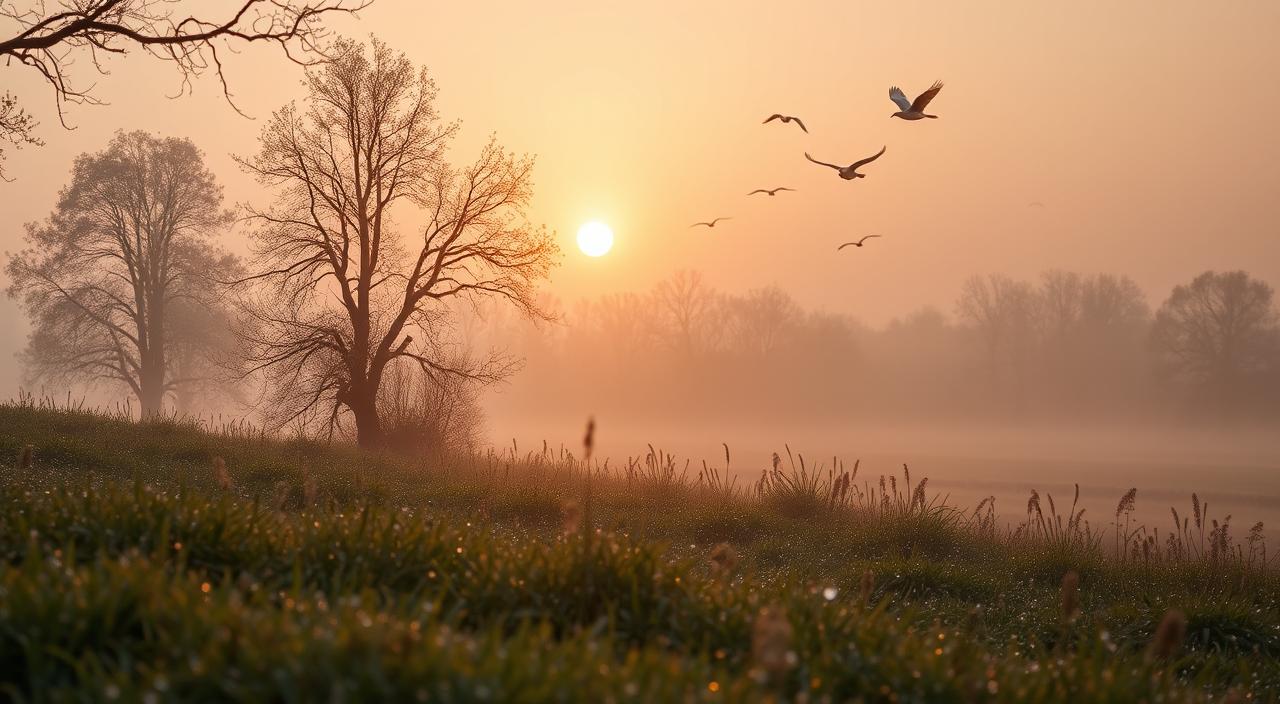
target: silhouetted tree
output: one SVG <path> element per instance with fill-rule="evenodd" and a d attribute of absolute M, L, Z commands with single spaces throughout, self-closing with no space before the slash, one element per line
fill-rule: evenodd
<path fill-rule="evenodd" d="M 535 297 L 535 284 L 546 277 L 558 251 L 548 232 L 526 226 L 522 215 L 531 195 L 532 160 L 508 155 L 491 139 L 471 166 L 458 170 L 445 163 L 444 149 L 456 132 L 456 124 L 441 124 L 433 106 L 437 88 L 425 72 L 375 39 L 369 52 L 352 42 L 339 42 L 337 59 L 307 72 L 307 108 L 290 105 L 277 111 L 262 133 L 260 153 L 241 163 L 264 184 L 280 190 L 275 208 L 249 213 L 259 227 L 255 234 L 255 297 L 245 308 L 257 321 L 248 334 L 254 369 L 266 372 L 276 424 L 312 419 L 334 426 L 349 411 L 360 446 L 382 445 L 384 434 L 377 404 L 385 370 L 394 360 L 411 360 L 426 374 L 460 376 L 484 382 L 503 378 L 514 366 L 498 355 L 463 364 L 443 346 L 450 323 L 448 302 L 485 296 L 503 299 L 529 316 L 542 316 Z"/>
<path fill-rule="evenodd" d="M 764 288 L 750 290 L 745 296 L 732 298 L 726 301 L 728 344 L 731 350 L 759 357 L 768 357 L 783 345 L 789 332 L 803 322 L 804 311 L 789 294 L 776 286 L 769 286 Z"/>
<path fill-rule="evenodd" d="M 187 344 L 195 356 L 202 355 L 200 336 L 185 334 L 184 321 L 173 319 L 177 308 L 216 310 L 223 304 L 211 279 L 234 271 L 235 261 L 217 250 L 210 240 L 229 222 L 229 214 L 221 209 L 222 192 L 198 149 L 187 139 L 153 137 L 143 132 L 119 133 L 102 152 L 77 157 L 70 184 L 62 190 L 56 208 L 46 222 L 27 225 L 26 249 L 11 258 L 6 267 L 12 281 L 8 295 L 20 299 L 34 327 L 25 358 L 33 377 L 87 381 L 112 380 L 125 384 L 138 399 L 144 417 L 161 413 L 165 395 L 189 380 L 174 375 L 172 352 Z"/>
<path fill-rule="evenodd" d="M 957 307 L 958 316 L 973 328 L 983 342 L 987 354 L 989 371 L 994 381 L 999 381 L 1003 374 L 1011 377 L 1013 398 L 1016 405 L 1021 406 L 1023 401 L 1030 357 L 1036 341 L 1037 307 L 1039 303 L 1035 290 L 1028 284 L 997 273 L 985 277 L 973 276 L 964 283 Z"/>
<path fill-rule="evenodd" d="M 350 13 L 368 5 L 368 0 L 325 0 L 298 2 L 290 0 L 242 0 L 225 15 L 187 14 L 192 9 L 180 0 L 77 0 L 49 5 L 42 1 L 27 3 L 0 3 L 0 19 L 14 26 L 13 36 L 0 35 L 0 65 L 26 66 L 40 75 L 53 91 L 60 120 L 63 116 L 64 103 L 99 103 L 93 94 L 93 85 L 80 85 L 70 76 L 77 59 L 104 74 L 99 58 L 136 49 L 176 66 L 186 90 L 194 78 L 210 70 L 216 73 L 230 101 L 220 52 L 233 51 L 237 43 L 273 43 L 279 45 L 292 61 L 307 64 L 327 57 L 323 16 L 337 12 Z M 13 97 L 7 94 L 0 100 L 0 138 L 13 144 L 39 144 L 33 133 L 38 124 L 18 106 Z"/>
<path fill-rule="evenodd" d="M 1206 392 L 1218 403 L 1228 403 L 1246 391 L 1251 382 L 1274 372 L 1280 365 L 1280 330 L 1271 287 L 1241 271 L 1219 273 L 1210 271 L 1197 276 L 1190 284 L 1177 286 L 1157 312 L 1150 338 L 1162 370 Z"/>
<path fill-rule="evenodd" d="M 687 359 L 704 350 L 709 343 L 717 326 L 709 324 L 716 308 L 717 296 L 714 290 L 707 286 L 699 272 L 688 270 L 680 270 L 658 284 L 654 291 L 653 296 L 664 319 L 663 329 L 668 333 L 673 346 Z"/>

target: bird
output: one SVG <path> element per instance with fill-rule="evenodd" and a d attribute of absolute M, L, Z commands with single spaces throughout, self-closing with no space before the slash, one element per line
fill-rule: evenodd
<path fill-rule="evenodd" d="M 808 133 L 807 128 L 799 117 L 784 115 L 779 113 L 775 113 L 762 122 L 763 125 L 775 120 L 780 120 L 784 123 L 789 123 L 794 121 L 804 132 Z"/>
<path fill-rule="evenodd" d="M 943 82 L 935 81 L 931 87 L 916 97 L 914 101 L 908 102 L 906 96 L 900 88 L 896 86 L 890 87 L 889 98 L 901 109 L 893 114 L 889 117 L 898 117 L 905 120 L 919 120 L 925 118 L 937 119 L 936 115 L 927 114 L 922 112 L 943 87 Z"/>
<path fill-rule="evenodd" d="M 876 235 L 867 235 L 856 241 L 847 242 L 838 246 L 836 251 L 839 251 L 849 246 L 862 247 L 867 239 L 881 237 L 881 235 Z"/>
<path fill-rule="evenodd" d="M 707 222 L 697 222 L 689 227 L 705 226 L 709 228 L 714 228 L 717 223 L 724 220 L 733 219 L 730 217 L 719 217 Z"/>
<path fill-rule="evenodd" d="M 846 167 L 842 167 L 837 165 L 824 162 L 815 159 L 806 152 L 805 156 L 809 161 L 835 169 L 841 178 L 847 180 L 851 180 L 857 178 L 864 178 L 865 174 L 857 173 L 857 169 L 876 160 L 885 153 L 886 148 L 882 146 L 882 149 L 876 154 L 870 157 L 857 161 Z"/>
<path fill-rule="evenodd" d="M 1040 201 L 1033 201 L 1029 203 L 1029 207 L 1040 208 L 1044 208 L 1046 207 L 1044 203 Z"/>
<path fill-rule="evenodd" d="M 764 193 L 770 196 L 775 196 L 778 191 L 794 191 L 795 189 L 784 187 L 778 187 L 773 189 L 757 189 L 750 192 L 746 195 L 753 195 L 759 193 Z"/>

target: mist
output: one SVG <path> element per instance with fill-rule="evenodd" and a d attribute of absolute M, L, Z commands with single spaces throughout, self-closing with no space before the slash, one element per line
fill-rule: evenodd
<path fill-rule="evenodd" d="M 472 340 L 507 349 L 526 362 L 520 372 L 485 393 L 487 433 L 495 444 L 535 450 L 545 443 L 573 448 L 587 415 L 598 422 L 599 452 L 618 463 L 647 454 L 653 446 L 677 455 L 694 475 L 705 461 L 723 467 L 727 444 L 732 472 L 744 484 L 755 479 L 777 453 L 802 455 L 810 465 L 861 464 L 859 478 L 872 483 L 907 466 L 963 506 L 994 495 L 1002 516 L 1020 519 L 1032 489 L 1069 499 L 1079 483 L 1082 505 L 1103 520 L 1129 488 L 1139 487 L 1137 516 L 1158 526 L 1172 505 L 1189 505 L 1192 492 L 1240 520 L 1280 520 L 1280 368 L 1274 310 L 1250 343 L 1263 346 L 1242 376 L 1201 374 L 1199 365 L 1179 365 L 1167 348 L 1171 292 L 1148 294 L 1122 274 L 1088 274 L 1051 270 L 1027 281 L 991 274 L 971 276 L 954 296 L 876 327 L 844 314 L 804 308 L 782 287 L 719 292 L 697 271 L 681 270 L 648 289 L 553 305 L 560 317 L 538 326 L 480 309 L 470 326 L 488 331 Z"/>

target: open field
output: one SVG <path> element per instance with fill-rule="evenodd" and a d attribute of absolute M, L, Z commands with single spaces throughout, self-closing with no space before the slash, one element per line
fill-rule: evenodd
<path fill-rule="evenodd" d="M 1231 514 L 1234 525 L 1248 527 L 1261 520 L 1269 530 L 1280 525 L 1280 434 L 1271 426 L 1200 427 L 1192 424 L 1087 426 L 1076 423 L 953 423 L 877 424 L 852 421 L 843 425 L 794 423 L 750 426 L 706 418 L 695 430 L 680 424 L 602 418 L 598 454 L 618 460 L 646 452 L 648 442 L 690 461 L 692 468 L 723 455 L 722 440 L 732 449 L 733 471 L 744 483 L 758 478 L 760 469 L 769 465 L 771 453 L 791 449 L 827 466 L 833 457 L 848 466 L 860 460 L 862 479 L 900 472 L 905 462 L 917 476 L 928 476 L 931 488 L 959 506 L 971 506 L 992 495 L 1002 524 L 1014 525 L 1025 519 L 1025 506 L 1032 490 L 1069 498 L 1080 484 L 1080 504 L 1094 524 L 1112 514 L 1120 498 L 1131 488 L 1139 488 L 1132 519 L 1164 529 L 1171 527 L 1170 507 L 1189 512 L 1193 492 L 1220 518 Z M 503 414 L 499 406 L 489 422 L 493 437 L 515 438 L 520 447 L 540 446 L 544 439 L 575 439 L 581 432 L 578 418 L 539 419 Z"/>
<path fill-rule="evenodd" d="M 1180 534 L 1115 553 L 1114 516 L 1098 516 L 1089 533 L 1068 516 L 1070 496 L 1042 504 L 1030 524 L 1005 530 L 985 507 L 940 505 L 932 486 L 898 475 L 881 492 L 877 481 L 814 473 L 783 456 L 762 485 L 725 487 L 723 459 L 681 483 L 676 467 L 659 454 L 596 472 L 588 485 L 584 462 L 558 450 L 414 460 L 316 444 L 210 434 L 178 423 L 136 424 L 86 413 L 0 406 L 0 457 L 5 457 L 0 502 L 0 671 L 12 700 L 119 699 L 530 701 L 1164 701 L 1275 700 L 1280 694 L 1280 581 L 1272 554 L 1243 527 L 1214 535 L 1210 515 Z M 1121 514 L 1121 530 L 1135 531 L 1132 514 Z"/>

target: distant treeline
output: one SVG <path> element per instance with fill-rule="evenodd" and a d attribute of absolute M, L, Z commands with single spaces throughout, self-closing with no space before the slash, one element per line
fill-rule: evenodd
<path fill-rule="evenodd" d="M 679 272 L 647 292 L 612 295 L 581 303 L 562 313 L 562 325 L 539 329 L 525 328 L 515 345 L 528 364 L 507 392 L 504 403 L 526 412 L 624 409 L 629 417 L 683 418 L 697 412 L 744 418 L 836 418 L 849 416 L 923 419 L 957 417 L 1115 418 L 1154 415 L 1237 420 L 1280 416 L 1280 329 L 1271 287 L 1240 272 L 1207 272 L 1171 292 L 1154 310 L 1141 290 L 1128 276 L 1052 271 L 1030 282 L 996 274 L 969 278 L 948 311 L 930 306 L 876 329 L 845 315 L 804 309 L 785 291 L 774 286 L 732 295 L 711 289 L 697 272 Z"/>

